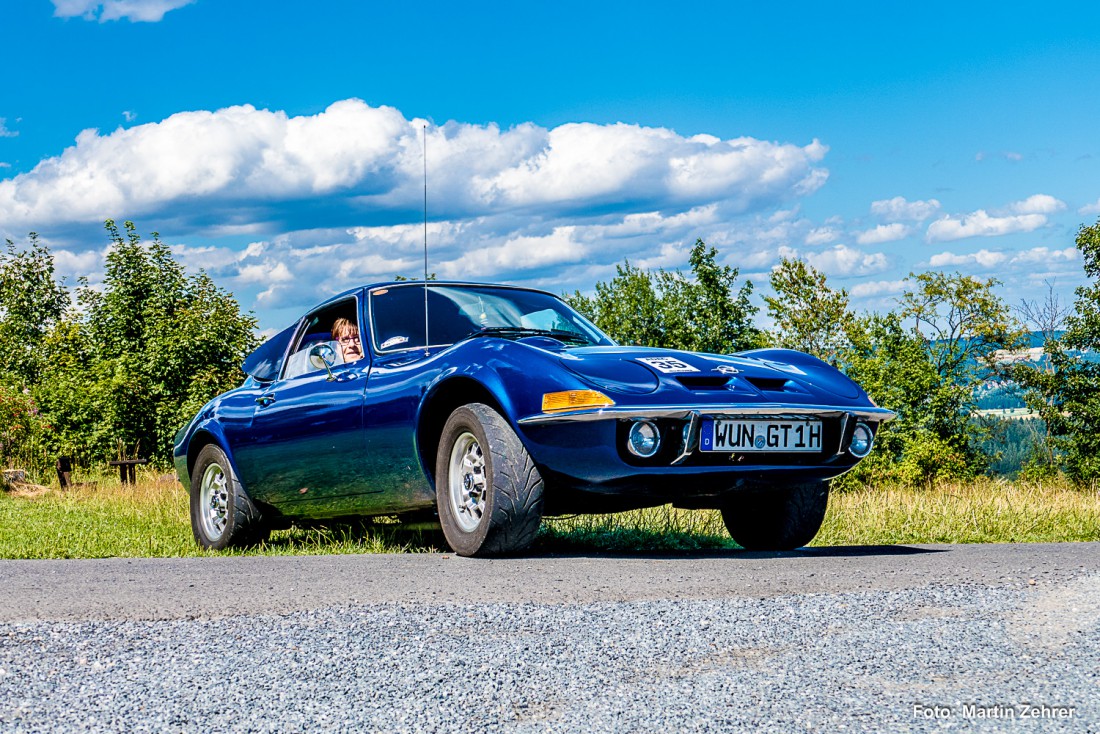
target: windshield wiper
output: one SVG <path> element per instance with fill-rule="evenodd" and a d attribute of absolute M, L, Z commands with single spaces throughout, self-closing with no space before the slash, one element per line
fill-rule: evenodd
<path fill-rule="evenodd" d="M 469 339 L 490 336 L 504 337 L 513 336 L 522 338 L 528 336 L 545 336 L 565 343 L 582 344 L 590 344 L 589 339 L 580 334 L 571 331 L 555 329 L 542 329 L 517 326 L 494 326 L 490 327 L 484 327 L 467 335 L 464 339 Z"/>

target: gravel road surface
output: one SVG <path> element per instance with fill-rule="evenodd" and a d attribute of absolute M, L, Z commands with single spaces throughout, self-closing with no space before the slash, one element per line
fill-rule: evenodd
<path fill-rule="evenodd" d="M 1100 544 L 837 548 L 778 554 L 733 552 L 680 556 L 547 557 L 484 561 L 437 555 L 0 562 L 0 732 L 61 731 L 508 731 L 678 732 L 683 731 L 1100 731 Z"/>

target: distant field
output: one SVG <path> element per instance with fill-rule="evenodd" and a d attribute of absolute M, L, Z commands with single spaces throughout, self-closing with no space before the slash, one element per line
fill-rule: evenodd
<path fill-rule="evenodd" d="M 1009 408 L 999 409 L 982 409 L 976 411 L 976 414 L 987 417 L 995 417 L 1007 420 L 1011 420 L 1034 419 L 1039 417 L 1037 413 L 1027 408 Z"/>
<path fill-rule="evenodd" d="M 955 543 L 1100 541 L 1100 493 L 1076 488 L 1066 483 L 1028 484 L 986 480 L 963 485 L 947 484 L 928 489 L 899 487 L 869 488 L 833 494 L 824 526 L 814 542 L 814 546 Z M 176 557 L 206 555 L 192 541 L 186 495 L 178 484 L 149 478 L 129 488 L 109 479 L 63 492 L 55 488 L 35 493 L 0 493 L 0 558 Z M 665 507 L 613 515 L 579 516 L 545 520 L 533 552 L 581 552 L 681 551 L 734 548 L 717 512 L 675 510 Z M 439 533 L 402 530 L 398 525 L 381 523 L 275 532 L 270 543 L 243 553 L 282 555 L 444 551 Z"/>

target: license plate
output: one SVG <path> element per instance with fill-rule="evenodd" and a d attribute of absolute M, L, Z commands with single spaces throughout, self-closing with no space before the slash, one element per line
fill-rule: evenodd
<path fill-rule="evenodd" d="M 704 418 L 701 425 L 700 451 L 725 452 L 821 452 L 822 440 L 822 422 L 817 420 L 755 420 Z"/>

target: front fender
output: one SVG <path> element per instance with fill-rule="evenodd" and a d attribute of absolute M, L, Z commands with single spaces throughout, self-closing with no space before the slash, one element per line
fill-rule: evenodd
<path fill-rule="evenodd" d="M 426 401 L 451 380 L 462 378 L 474 381 L 492 395 L 503 415 L 518 431 L 518 420 L 542 412 L 542 398 L 545 393 L 568 390 L 591 389 L 591 385 L 580 376 L 562 366 L 558 355 L 538 347 L 514 341 L 493 339 L 466 342 L 455 347 L 451 355 L 452 364 L 461 366 L 442 370 L 429 385 L 425 397 Z"/>
<path fill-rule="evenodd" d="M 201 414 L 177 437 L 173 459 L 176 472 L 179 480 L 186 490 L 190 490 L 191 471 L 197 456 L 202 447 L 210 443 L 216 444 L 227 456 L 235 474 L 240 476 L 222 426 L 211 416 L 205 417 Z"/>
<path fill-rule="evenodd" d="M 591 389 L 579 376 L 562 367 L 556 355 L 536 347 L 504 340 L 488 339 L 462 343 L 440 356 L 447 361 L 427 386 L 417 414 L 417 445 L 422 467 L 428 477 L 434 477 L 434 464 L 439 435 L 448 417 L 459 406 L 473 402 L 484 402 L 497 410 L 519 436 L 525 435 L 520 419 L 541 413 L 543 393 L 567 390 Z"/>

